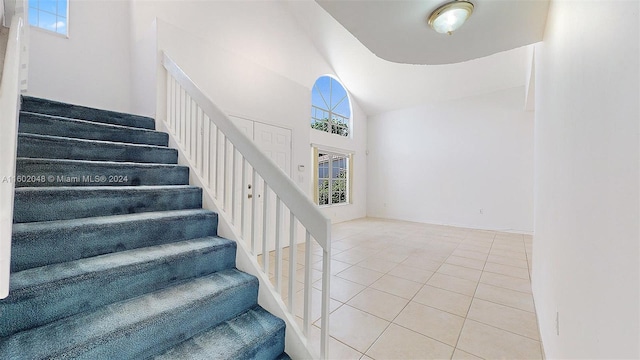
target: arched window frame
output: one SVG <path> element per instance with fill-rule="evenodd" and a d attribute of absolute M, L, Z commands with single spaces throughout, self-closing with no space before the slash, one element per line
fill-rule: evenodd
<path fill-rule="evenodd" d="M 342 83 L 332 75 L 324 75 L 319 77 L 313 85 L 312 94 L 311 123 L 311 128 L 317 130 L 346 137 L 352 137 L 353 132 L 352 121 L 352 107 L 349 93 Z M 318 85 L 323 78 L 329 78 L 329 85 L 328 94 L 320 89 Z M 335 100 L 333 96 L 335 83 L 340 87 L 339 92 L 344 92 L 344 96 L 340 96 Z M 347 104 L 348 108 L 348 115 L 336 110 L 343 104 Z M 313 96 L 315 90 L 319 95 L 322 102 L 314 103 Z"/>

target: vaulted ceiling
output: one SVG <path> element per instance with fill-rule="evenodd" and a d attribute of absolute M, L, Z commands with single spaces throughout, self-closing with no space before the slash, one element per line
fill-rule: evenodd
<path fill-rule="evenodd" d="M 542 40 L 550 0 L 470 0 L 474 5 L 474 12 L 465 25 L 450 35 L 435 33 L 425 21 L 434 9 L 447 2 L 447 0 L 401 0 L 397 1 L 381 0 L 353 1 L 317 0 L 315 1 L 375 55 L 388 61 L 412 64 L 447 64 L 471 60 L 531 44 Z"/>
<path fill-rule="evenodd" d="M 524 86 L 527 81 L 527 65 L 531 58 L 531 44 L 542 40 L 548 0 L 531 1 L 527 0 L 472 0 L 477 7 L 472 19 L 453 35 L 438 34 L 427 25 L 425 18 L 439 4 L 431 0 L 423 0 L 420 11 L 416 10 L 418 1 L 375 1 L 323 0 L 309 1 L 289 0 L 289 7 L 298 23 L 330 65 L 356 101 L 368 115 L 372 115 L 423 104 L 462 98 L 509 88 Z M 534 27 L 526 31 L 519 28 L 521 24 L 503 23 L 490 24 L 504 17 L 521 16 L 524 11 L 532 8 L 530 3 L 545 4 Z M 413 64 L 418 56 L 441 65 Z M 384 49 L 387 54 L 397 53 L 395 61 L 383 58 L 378 49 Z M 401 36 L 404 30 L 410 32 L 402 41 L 390 40 Z M 497 7 L 493 3 L 505 4 L 510 11 Z M 412 22 L 405 29 L 401 30 L 401 22 Z M 388 21 L 384 21 L 382 9 L 386 9 Z M 361 24 L 362 28 L 349 30 L 355 24 Z M 482 15 L 483 11 L 492 10 L 494 14 Z M 523 4 L 517 10 L 512 4 Z M 514 36 L 509 33 L 520 33 L 526 35 Z M 336 18 L 350 24 L 346 26 Z M 327 11 L 324 6 L 335 10 Z M 351 6 L 352 12 L 346 11 Z M 495 32 L 500 27 L 501 33 Z"/>

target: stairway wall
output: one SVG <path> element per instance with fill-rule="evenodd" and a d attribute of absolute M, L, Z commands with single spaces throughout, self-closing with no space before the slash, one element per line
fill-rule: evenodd
<path fill-rule="evenodd" d="M 29 84 L 28 95 L 124 112 L 131 112 L 130 80 L 129 29 L 129 6 L 127 1 L 94 0 L 90 1 L 70 0 L 69 7 L 69 38 L 33 27 L 30 33 Z"/>

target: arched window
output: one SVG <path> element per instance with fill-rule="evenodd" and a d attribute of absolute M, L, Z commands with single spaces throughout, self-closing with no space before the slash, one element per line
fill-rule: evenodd
<path fill-rule="evenodd" d="M 350 122 L 351 114 L 351 106 L 346 89 L 335 79 L 329 76 L 321 76 L 315 83 L 312 90 L 312 99 L 311 128 L 347 137 L 351 134 Z"/>

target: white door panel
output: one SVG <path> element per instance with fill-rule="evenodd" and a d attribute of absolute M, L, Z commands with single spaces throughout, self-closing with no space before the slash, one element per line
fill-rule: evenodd
<path fill-rule="evenodd" d="M 234 123 L 270 158 L 290 177 L 291 171 L 291 130 L 235 117 L 231 117 Z M 243 188 L 236 188 L 236 199 L 241 199 L 245 202 L 244 207 L 244 213 L 245 222 L 242 235 L 249 240 L 254 236 L 256 254 L 262 254 L 263 232 L 263 214 L 265 197 L 262 178 L 257 174 L 256 183 L 252 185 L 252 167 L 245 163 L 245 176 Z M 276 198 L 273 192 L 269 191 L 267 208 L 267 246 L 269 250 L 275 249 L 275 224 Z M 282 205 L 281 216 L 281 234 L 283 234 L 284 242 L 288 242 L 289 212 L 284 210 Z M 239 177 L 243 168 L 238 158 L 236 164 Z M 255 218 L 252 217 L 252 207 L 253 199 L 255 199 Z"/>

